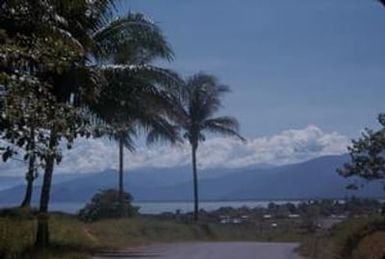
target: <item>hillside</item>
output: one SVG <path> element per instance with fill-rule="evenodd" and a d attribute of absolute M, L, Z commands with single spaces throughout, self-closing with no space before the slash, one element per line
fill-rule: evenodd
<path fill-rule="evenodd" d="M 341 178 L 336 172 L 336 168 L 342 165 L 347 160 L 347 156 L 327 156 L 302 163 L 277 167 L 245 169 L 202 170 L 200 184 L 201 200 L 254 200 L 332 198 L 341 198 L 351 195 L 370 197 L 384 197 L 383 190 L 378 184 L 374 183 L 357 192 L 348 191 L 344 188 L 348 184 L 348 180 Z M 192 186 L 189 167 L 161 169 L 143 169 L 125 173 L 125 188 L 134 195 L 136 201 L 182 201 L 191 200 Z M 87 202 L 95 192 L 102 189 L 115 188 L 117 181 L 117 174 L 114 170 L 101 173 L 87 174 L 76 178 L 72 177 L 54 184 L 51 197 L 53 202 Z M 24 192 L 24 187 L 19 185 L 0 192 L 0 203 L 8 203 L 20 201 Z M 35 187 L 35 194 L 39 192 L 39 187 Z M 39 196 L 35 195 L 34 200 Z"/>

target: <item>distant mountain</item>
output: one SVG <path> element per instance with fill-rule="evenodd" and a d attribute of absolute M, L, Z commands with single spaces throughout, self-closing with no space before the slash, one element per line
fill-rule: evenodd
<path fill-rule="evenodd" d="M 25 184 L 25 177 L 23 176 L 5 176 L 0 174 L 0 190 L 8 189 L 14 187 L 19 186 Z M 56 184 L 72 180 L 81 177 L 81 175 L 71 174 L 62 174 L 58 175 L 55 175 L 53 182 Z M 42 179 L 42 177 L 38 177 L 36 180 L 36 184 L 40 186 Z"/>
<path fill-rule="evenodd" d="M 6 189 L 10 187 L 19 185 L 23 184 L 24 179 L 20 177 L 3 176 L 1 177 L 0 178 L 0 191 Z"/>
<path fill-rule="evenodd" d="M 341 198 L 351 195 L 370 197 L 384 197 L 384 192 L 379 184 L 374 183 L 357 192 L 352 192 L 345 189 L 348 181 L 337 174 L 335 170 L 348 160 L 348 156 L 327 156 L 302 163 L 277 167 L 267 166 L 242 169 L 219 169 L 201 170 L 200 175 L 200 195 L 202 200 L 255 200 L 288 199 L 337 198 Z M 182 201 L 191 200 L 192 192 L 191 170 L 189 167 L 157 169 L 150 168 L 135 170 L 125 174 L 125 188 L 134 195 L 136 201 Z M 102 189 L 113 188 L 117 185 L 117 173 L 113 171 L 105 171 L 107 172 L 82 175 L 75 178 L 73 176 L 55 183 L 52 189 L 51 198 L 53 202 L 87 202 L 95 192 Z M 8 203 L 20 201 L 24 192 L 24 186 L 16 186 L 0 192 L 0 203 Z M 38 198 L 39 187 L 36 186 L 34 199 Z"/>

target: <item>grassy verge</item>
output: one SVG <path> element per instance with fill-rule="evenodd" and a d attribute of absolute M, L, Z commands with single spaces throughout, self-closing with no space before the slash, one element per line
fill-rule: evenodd
<path fill-rule="evenodd" d="M 385 258 L 385 218 L 380 216 L 370 216 L 372 217 L 358 218 L 352 218 L 347 220 L 342 223 L 337 225 L 329 231 L 321 233 L 317 233 L 312 237 L 305 239 L 300 249 L 301 253 L 309 258 L 320 259 L 328 258 L 333 259 L 381 259 Z"/>
<path fill-rule="evenodd" d="M 37 254 L 31 249 L 36 229 L 36 223 L 33 217 L 22 218 L 8 217 L 0 217 L 0 258 L 21 258 L 27 253 L 35 258 L 88 258 L 97 251 L 108 249 L 117 249 L 129 246 L 134 246 L 157 242 L 204 241 L 297 241 L 303 237 L 302 232 L 295 228 L 291 228 L 289 224 L 281 228 L 266 228 L 262 229 L 252 224 L 229 225 L 213 224 L 203 224 L 185 223 L 178 221 L 141 217 L 129 219 L 109 220 L 104 220 L 93 223 L 86 223 L 79 221 L 75 216 L 54 214 L 50 218 L 50 226 L 52 247 L 43 254 Z"/>

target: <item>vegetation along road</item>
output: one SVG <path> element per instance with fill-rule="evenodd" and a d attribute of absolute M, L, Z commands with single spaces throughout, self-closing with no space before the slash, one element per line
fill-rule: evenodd
<path fill-rule="evenodd" d="M 182 258 L 187 259 L 231 259 L 235 258 L 246 259 L 302 259 L 293 250 L 299 245 L 295 243 L 272 243 L 250 242 L 224 242 L 210 243 L 207 242 L 203 243 L 181 243 L 177 244 L 155 245 L 122 251 L 118 253 L 106 253 L 97 257 L 97 259 L 118 258 L 139 258 L 148 259 L 153 258 L 174 259 L 178 259 Z"/>

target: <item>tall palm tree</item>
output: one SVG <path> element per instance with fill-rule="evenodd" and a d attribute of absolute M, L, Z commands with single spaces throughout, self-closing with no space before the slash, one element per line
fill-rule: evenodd
<path fill-rule="evenodd" d="M 156 141 L 165 140 L 174 143 L 179 140 L 177 128 L 172 125 L 168 118 L 168 114 L 171 110 L 172 106 L 172 100 L 168 95 L 166 82 L 176 86 L 177 82 L 173 83 L 172 80 L 177 80 L 177 76 L 170 71 L 158 69 L 151 72 L 148 70 L 138 70 L 133 73 L 129 71 L 116 73 L 116 70 L 106 72 L 106 77 L 110 83 L 103 88 L 100 95 L 99 101 L 93 106 L 92 110 L 97 118 L 101 123 L 105 125 L 105 130 L 104 134 L 117 142 L 119 150 L 118 185 L 119 196 L 123 198 L 124 186 L 124 149 L 131 151 L 135 151 L 135 138 L 142 132 L 148 133 L 147 139 L 147 143 L 151 144 Z M 159 76 L 159 72 L 165 73 Z"/>
<path fill-rule="evenodd" d="M 176 128 L 169 123 L 166 114 L 171 106 L 170 98 L 168 97 L 167 88 L 180 86 L 180 80 L 177 74 L 167 69 L 163 69 L 150 64 L 156 59 L 172 60 L 174 55 L 170 46 L 158 25 L 142 14 L 131 13 L 113 21 L 95 31 L 92 35 L 97 47 L 93 53 L 97 64 L 97 69 L 102 72 L 106 79 L 106 83 L 102 85 L 99 98 L 96 103 L 91 104 L 91 112 L 108 127 L 106 134 L 117 142 L 119 147 L 119 179 L 118 189 L 121 197 L 123 197 L 123 178 L 124 166 L 123 161 L 124 147 L 131 151 L 135 150 L 134 139 L 143 130 L 148 133 L 148 143 L 166 139 L 174 143 L 178 138 Z"/>
<path fill-rule="evenodd" d="M 234 136 L 244 141 L 245 140 L 239 133 L 239 125 L 237 121 L 234 117 L 225 116 L 215 117 L 215 113 L 218 112 L 221 106 L 221 97 L 230 90 L 228 87 L 219 83 L 215 77 L 211 75 L 201 73 L 192 76 L 186 80 L 181 92 L 179 92 L 175 98 L 180 101 L 175 103 L 178 116 L 175 119 L 177 123 L 185 132 L 184 136 L 188 141 L 191 146 L 192 156 L 193 189 L 194 199 L 194 220 L 198 220 L 199 206 L 198 180 L 197 167 L 197 158 L 196 154 L 198 149 L 199 143 L 204 141 L 206 138 L 204 134 L 209 133 L 226 135 L 230 136 Z"/>

